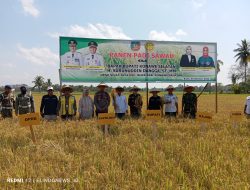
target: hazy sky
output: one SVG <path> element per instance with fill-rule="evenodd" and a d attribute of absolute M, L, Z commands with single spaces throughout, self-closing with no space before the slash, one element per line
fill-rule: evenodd
<path fill-rule="evenodd" d="M 52 80 L 53 83 L 59 83 L 59 77 L 58 73 L 59 65 L 59 40 L 58 36 L 76 36 L 80 37 L 145 39 L 172 41 L 217 42 L 218 50 L 218 59 L 224 60 L 224 64 L 218 77 L 218 82 L 225 84 L 231 83 L 228 74 L 231 65 L 235 63 L 233 48 L 237 48 L 236 44 L 242 39 L 250 40 L 250 26 L 249 22 L 250 14 L 249 10 L 250 4 L 250 0 L 227 1 L 229 0 L 125 0 L 93 0 L 89 1 L 79 0 L 0 0 L 0 24 L 1 28 L 0 43 L 0 85 L 25 83 L 30 85 L 36 75 L 41 75 Z"/>

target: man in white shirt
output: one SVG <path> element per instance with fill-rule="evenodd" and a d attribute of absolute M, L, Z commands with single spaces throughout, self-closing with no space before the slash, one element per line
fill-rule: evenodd
<path fill-rule="evenodd" d="M 250 97 L 249 95 L 246 99 L 245 107 L 244 108 L 244 112 L 249 120 L 250 118 Z"/>
<path fill-rule="evenodd" d="M 173 94 L 174 88 L 172 85 L 169 85 L 166 90 L 168 91 L 168 94 L 164 95 L 163 100 L 164 105 L 165 103 L 165 116 L 170 117 L 176 117 L 178 113 L 178 100 L 177 96 Z"/>
<path fill-rule="evenodd" d="M 104 60 L 103 56 L 97 53 L 97 49 L 98 45 L 95 41 L 92 41 L 88 43 L 89 49 L 89 53 L 84 56 L 84 61 L 83 65 L 87 67 L 90 66 L 100 66 L 104 67 Z"/>
<path fill-rule="evenodd" d="M 120 119 L 123 119 L 124 118 L 126 113 L 128 113 L 128 106 L 127 102 L 126 97 L 125 95 L 122 95 L 122 93 L 124 90 L 125 89 L 119 86 L 115 88 L 116 92 L 115 96 L 114 94 L 113 104 L 115 109 L 116 117 Z"/>
<path fill-rule="evenodd" d="M 61 56 L 61 61 L 62 65 L 79 66 L 83 64 L 83 60 L 82 55 L 80 52 L 77 52 L 77 41 L 73 39 L 72 39 L 68 41 L 69 49 L 70 51 Z"/>

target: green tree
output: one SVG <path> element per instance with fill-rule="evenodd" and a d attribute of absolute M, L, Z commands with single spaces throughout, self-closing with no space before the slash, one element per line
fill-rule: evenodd
<path fill-rule="evenodd" d="M 239 62 L 240 66 L 244 66 L 245 69 L 244 74 L 245 84 L 247 81 L 247 68 L 248 64 L 247 60 L 249 55 L 250 57 L 250 46 L 249 42 L 246 41 L 246 39 L 242 40 L 241 39 L 241 44 L 237 43 L 238 48 L 234 49 L 234 52 L 236 52 L 235 59 L 236 57 L 236 62 L 240 61 Z"/>
<path fill-rule="evenodd" d="M 217 75 L 220 71 L 221 69 L 221 65 L 222 66 L 224 62 L 221 60 L 217 60 Z"/>
<path fill-rule="evenodd" d="M 36 88 L 36 86 L 39 90 L 40 93 L 42 87 L 44 84 L 44 78 L 41 76 L 36 76 L 34 80 L 34 81 L 31 82 L 35 84 L 33 88 Z"/>

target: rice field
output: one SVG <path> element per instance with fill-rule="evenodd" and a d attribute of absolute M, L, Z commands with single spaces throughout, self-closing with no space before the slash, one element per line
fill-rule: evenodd
<path fill-rule="evenodd" d="M 109 136 L 105 137 L 96 123 L 96 120 L 63 122 L 59 120 L 55 122 L 43 122 L 39 125 L 33 127 L 37 140 L 36 145 L 32 142 L 29 128 L 19 126 L 17 119 L 0 121 L 0 189 L 30 190 L 35 189 L 64 189 L 68 190 L 75 189 L 134 189 L 170 190 L 175 189 L 241 189 L 245 190 L 250 189 L 250 121 L 244 119 L 234 127 L 229 119 L 229 111 L 242 111 L 243 109 L 246 95 L 240 95 L 218 94 L 219 105 L 218 114 L 214 115 L 213 121 L 201 128 L 200 124 L 193 120 L 186 120 L 180 117 L 177 121 L 162 119 L 156 123 L 157 127 L 156 139 L 153 135 L 152 123 L 143 119 L 135 120 L 127 119 L 123 121 L 118 121 L 111 127 Z M 198 101 L 198 110 L 203 111 L 215 111 L 215 94 L 203 94 Z M 37 112 L 39 109 L 41 94 L 34 94 Z M 180 103 L 182 94 L 178 94 Z M 78 93 L 75 98 L 79 99 L 80 95 Z M 110 106 L 110 112 L 114 111 Z M 145 103 L 145 93 L 143 97 Z"/>

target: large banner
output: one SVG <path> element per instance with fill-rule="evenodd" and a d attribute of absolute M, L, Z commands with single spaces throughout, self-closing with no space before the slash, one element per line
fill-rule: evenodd
<path fill-rule="evenodd" d="M 87 38 L 64 37 L 60 37 L 60 76 L 62 82 L 98 82 L 102 81 L 107 82 L 216 82 L 217 47 L 217 43 L 174 42 L 158 41 L 136 40 L 93 39 Z"/>

